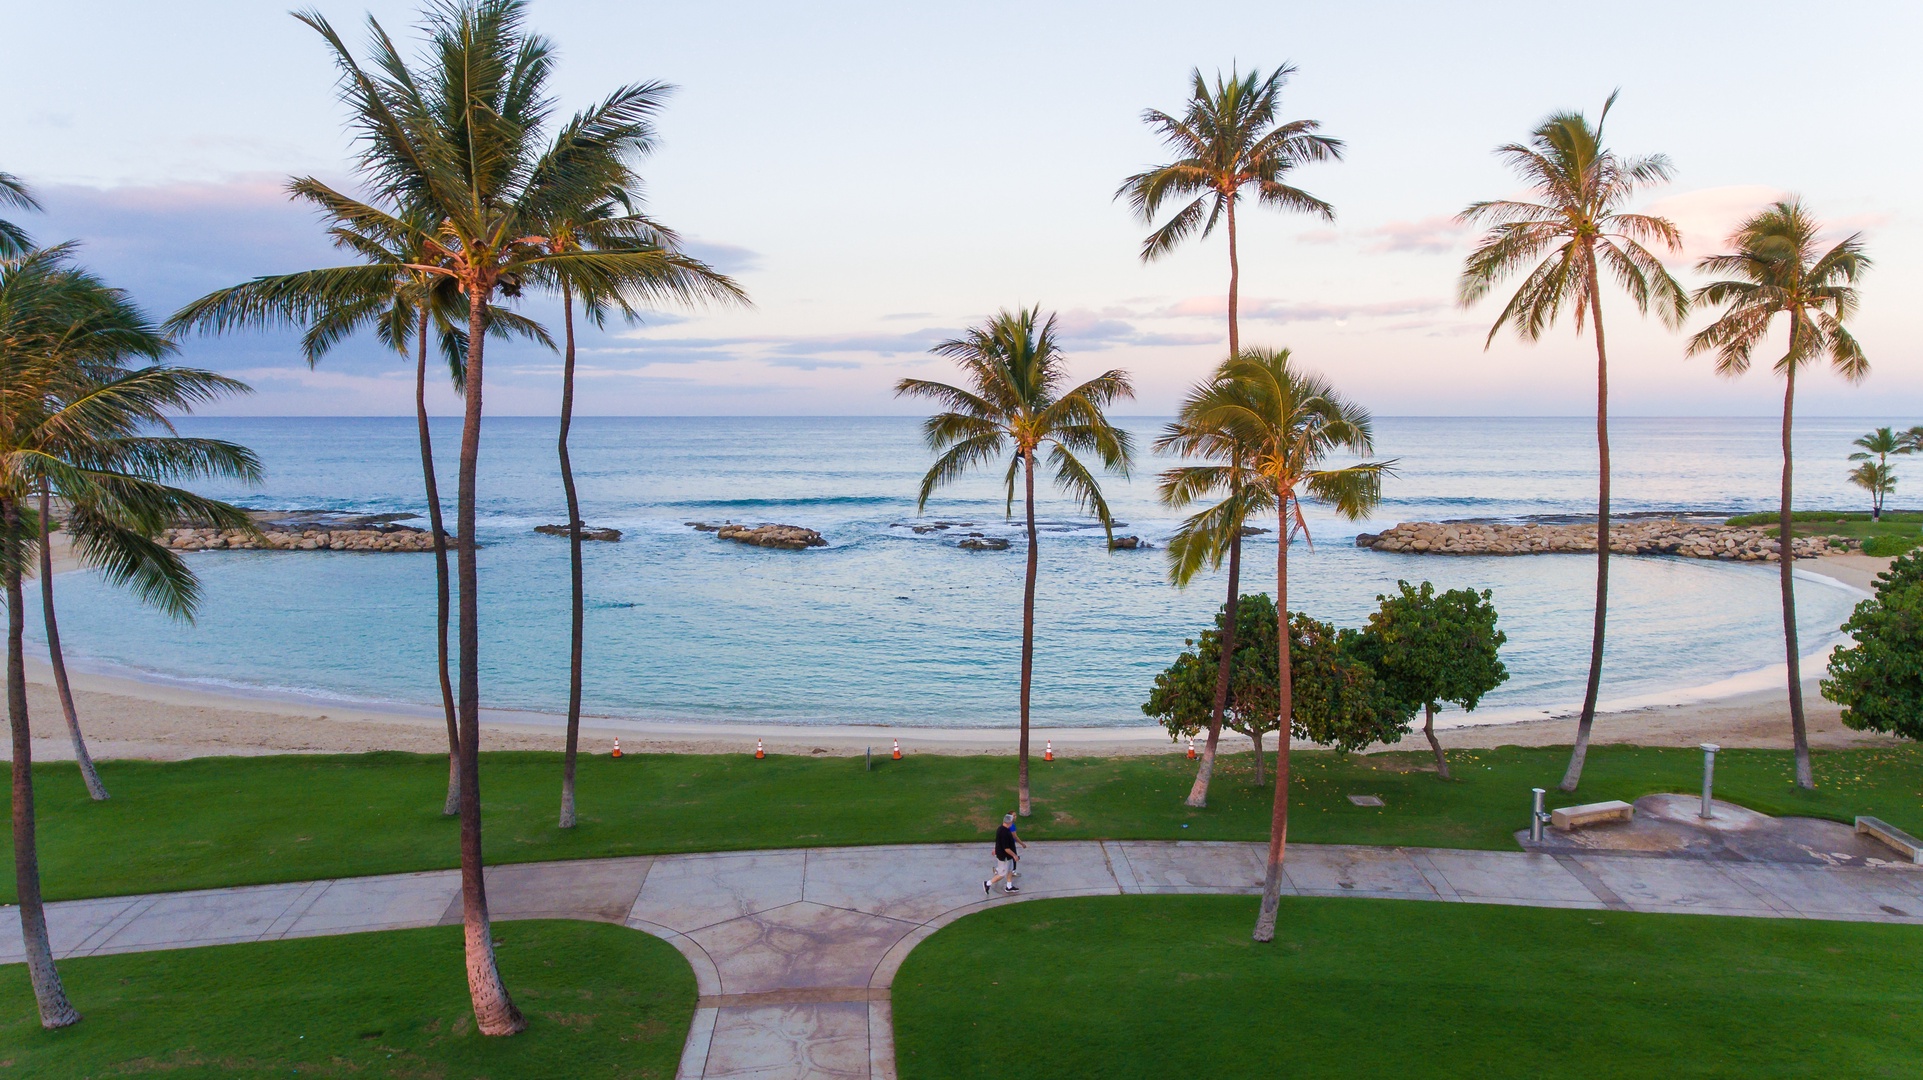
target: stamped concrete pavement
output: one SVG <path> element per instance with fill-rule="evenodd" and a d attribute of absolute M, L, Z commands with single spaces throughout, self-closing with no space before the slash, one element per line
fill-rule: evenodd
<path fill-rule="evenodd" d="M 691 963 L 700 995 L 678 1075 L 685 1078 L 895 1077 L 889 988 L 908 952 L 938 929 L 989 904 L 1050 897 L 1166 893 L 1258 893 L 1264 844 L 1112 841 L 1035 843 L 1024 858 L 1020 894 L 983 898 L 987 845 L 926 845 L 700 854 L 506 865 L 487 869 L 490 907 L 495 919 L 574 918 L 620 923 L 670 941 Z M 1923 924 L 1923 868 L 1805 866 L 1642 855 L 1509 852 L 1297 844 L 1288 848 L 1285 889 L 1289 894 Z M 48 905 L 48 921 L 59 958 L 459 923 L 459 874 L 434 872 L 64 902 Z M 16 912 L 0 907 L 0 963 L 23 959 Z"/>

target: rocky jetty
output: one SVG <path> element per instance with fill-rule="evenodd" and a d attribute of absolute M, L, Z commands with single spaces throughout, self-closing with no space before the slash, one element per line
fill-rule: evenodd
<path fill-rule="evenodd" d="M 164 530 L 157 539 L 164 547 L 179 551 L 234 550 L 400 552 L 423 552 L 433 550 L 432 537 L 428 530 L 392 524 L 380 524 L 352 527 L 308 527 L 257 522 L 258 533 L 207 528 L 175 528 Z"/>
<path fill-rule="evenodd" d="M 756 546 L 789 550 L 801 550 L 811 547 L 827 546 L 827 541 L 816 531 L 798 526 L 773 523 L 750 525 L 731 522 L 716 523 L 702 522 L 687 522 L 689 526 L 699 531 L 715 533 L 718 538 Z"/>
<path fill-rule="evenodd" d="M 1385 552 L 1471 555 L 1514 555 L 1595 552 L 1597 544 L 1595 524 L 1506 524 L 1471 522 L 1421 522 L 1400 524 L 1380 534 L 1360 534 L 1356 546 Z M 1737 527 L 1702 521 L 1666 519 L 1611 522 L 1610 548 L 1613 553 L 1674 556 L 1735 561 L 1777 561 L 1780 544 L 1762 528 Z M 1796 537 L 1792 544 L 1795 559 L 1857 549 L 1861 542 L 1840 536 Z"/>
<path fill-rule="evenodd" d="M 588 527 L 584 525 L 581 531 L 583 540 L 605 542 L 619 542 L 622 537 L 621 531 L 613 528 L 600 528 Z M 567 524 L 547 524 L 534 527 L 534 531 L 539 534 L 568 537 L 570 530 Z"/>

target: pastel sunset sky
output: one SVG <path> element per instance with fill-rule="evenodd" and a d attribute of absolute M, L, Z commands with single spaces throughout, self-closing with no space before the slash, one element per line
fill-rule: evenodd
<path fill-rule="evenodd" d="M 1799 193 L 1840 234 L 1861 229 L 1875 261 L 1856 326 L 1875 373 L 1854 388 L 1822 374 L 1799 387 L 1801 411 L 1915 423 L 1923 409 L 1923 238 L 1917 215 L 1923 148 L 1910 129 L 1923 82 L 1911 51 L 1923 33 L 1923 8 L 1912 3 L 1622 2 L 1602 8 L 1534 3 L 1176 5 L 1140 3 L 610 3 L 537 0 L 530 21 L 560 48 L 559 109 L 569 113 L 622 83 L 662 78 L 680 88 L 661 121 L 662 149 L 645 164 L 650 210 L 751 292 L 752 308 L 664 312 L 644 325 L 589 333 L 582 345 L 585 411 L 606 414 L 860 414 L 916 411 L 890 392 L 900 376 L 946 377 L 926 348 L 1002 306 L 1033 303 L 1058 311 L 1077 370 L 1130 369 L 1141 393 L 1129 413 L 1162 414 L 1225 350 L 1226 247 L 1220 234 L 1149 265 L 1136 256 L 1145 228 L 1113 194 L 1125 176 L 1165 158 L 1140 111 L 1181 107 L 1188 70 L 1297 64 L 1283 109 L 1348 142 L 1346 161 L 1304 167 L 1294 181 L 1338 207 L 1336 224 L 1260 211 L 1243 217 L 1244 342 L 1288 347 L 1381 415 L 1585 415 L 1594 408 L 1594 346 L 1565 325 L 1540 344 L 1483 340 L 1499 301 L 1457 310 L 1454 279 L 1472 238 L 1452 218 L 1469 201 L 1518 194 L 1492 151 L 1559 107 L 1594 111 L 1621 86 L 1606 135 L 1622 153 L 1668 153 L 1678 174 L 1640 205 L 1673 218 L 1689 239 L 1671 264 L 1685 282 L 1743 214 L 1784 193 Z M 5 0 L 0 167 L 32 183 L 48 212 L 15 218 L 40 241 L 81 240 L 84 259 L 158 315 L 225 283 L 339 261 L 310 214 L 281 195 L 288 174 L 312 173 L 349 185 L 350 147 L 323 44 L 274 2 L 195 0 L 166 4 Z M 188 340 L 181 361 L 239 374 L 260 391 L 225 411 L 258 414 L 397 414 L 411 411 L 412 369 L 367 340 L 307 371 L 284 334 Z M 1730 383 L 1617 293 L 1606 301 L 1615 410 L 1640 415 L 1768 415 L 1779 408 L 1780 384 L 1762 370 Z M 506 413 L 552 413 L 558 398 L 558 360 L 527 346 L 490 353 L 490 409 Z M 411 4 L 320 1 L 319 7 L 358 47 L 366 11 L 411 42 Z"/>

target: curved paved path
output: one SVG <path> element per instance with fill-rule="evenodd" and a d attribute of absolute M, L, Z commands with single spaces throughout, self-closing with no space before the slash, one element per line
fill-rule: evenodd
<path fill-rule="evenodd" d="M 575 918 L 621 923 L 671 941 L 692 964 L 700 997 L 678 1075 L 688 1078 L 893 1077 L 895 1072 L 889 989 L 903 958 L 936 929 L 986 906 L 981 891 L 987 844 L 864 847 L 663 856 L 496 866 L 487 870 L 490 905 L 496 919 Z M 1923 924 L 1923 868 L 1810 866 L 1614 854 L 1558 854 L 1296 844 L 1289 848 L 1286 892 L 1296 894 Z M 459 923 L 457 871 L 434 872 L 65 902 L 48 905 L 56 955 L 69 957 Z M 1262 844 L 1113 841 L 1034 843 L 1024 859 L 1021 898 L 1150 893 L 1252 893 L 1260 890 Z M 16 912 L 0 907 L 0 963 L 22 960 Z"/>

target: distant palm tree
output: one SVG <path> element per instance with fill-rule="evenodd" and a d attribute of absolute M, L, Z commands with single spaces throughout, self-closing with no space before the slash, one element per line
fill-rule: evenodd
<path fill-rule="evenodd" d="M 1912 427 L 1911 432 L 1900 434 L 1890 427 L 1880 427 L 1852 442 L 1862 449 L 1849 455 L 1849 460 L 1864 462 L 1874 461 L 1876 467 L 1860 466 L 1850 474 L 1850 482 L 1871 492 L 1873 500 L 1872 520 L 1880 520 L 1884 496 L 1894 491 L 1896 482 L 1893 470 L 1889 467 L 1888 457 L 1892 455 L 1908 455 L 1917 451 L 1919 443 L 1911 437 L 1918 429 Z"/>
<path fill-rule="evenodd" d="M 1872 520 L 1880 521 L 1883 504 L 1886 496 L 1894 492 L 1896 485 L 1894 470 L 1886 464 L 1875 462 L 1862 462 L 1846 476 L 1849 483 L 1863 489 L 1872 496 Z"/>
<path fill-rule="evenodd" d="M 1671 251 L 1680 251 L 1681 233 L 1668 219 L 1621 210 L 1639 188 L 1669 179 L 1673 167 L 1664 155 L 1623 159 L 1603 145 L 1603 127 L 1616 96 L 1612 93 L 1593 128 L 1580 112 L 1559 112 L 1542 121 L 1526 144 L 1507 144 L 1496 151 L 1521 177 L 1540 202 L 1501 200 L 1472 203 L 1458 217 L 1463 223 L 1488 223 L 1489 230 L 1466 261 L 1457 287 L 1460 306 L 1472 306 L 1512 274 L 1527 269 L 1526 279 L 1493 324 L 1484 347 L 1508 324 L 1526 341 L 1535 342 L 1567 308 L 1580 335 L 1586 321 L 1593 323 L 1597 357 L 1597 440 L 1599 455 L 1597 578 L 1589 672 L 1574 750 L 1560 789 L 1571 792 L 1577 788 L 1588 748 L 1601 680 L 1607 610 L 1611 471 L 1607 418 L 1607 361 L 1601 303 L 1604 277 L 1613 277 L 1642 313 L 1654 306 L 1665 325 L 1680 326 L 1688 307 L 1688 297 L 1644 242 L 1659 242 Z"/>
<path fill-rule="evenodd" d="M 1301 507 L 1305 498 L 1321 501 L 1349 520 L 1361 519 L 1379 503 L 1382 477 L 1391 471 L 1394 462 L 1361 462 L 1337 468 L 1322 468 L 1325 457 L 1338 449 L 1365 455 L 1373 450 L 1372 419 L 1367 410 L 1341 397 L 1324 377 L 1293 368 L 1288 350 L 1251 350 L 1225 364 L 1217 376 L 1224 389 L 1195 412 L 1192 422 L 1201 429 L 1226 431 L 1250 450 L 1251 486 L 1259 492 L 1255 497 L 1277 513 L 1278 743 L 1272 822 L 1263 897 L 1253 939 L 1262 943 L 1273 939 L 1286 841 L 1292 729 L 1292 674 L 1288 600 L 1288 553 L 1297 532 L 1308 540 L 1308 523 Z"/>
<path fill-rule="evenodd" d="M 379 224 L 335 219 L 328 231 L 336 246 L 361 257 L 361 263 L 262 277 L 212 293 L 189 304 L 168 321 L 170 331 L 197 329 L 210 333 L 288 325 L 304 327 L 301 349 L 310 367 L 353 334 L 371 329 L 382 344 L 406 357 L 411 341 L 417 354 L 415 390 L 416 417 L 428 518 L 435 561 L 437 604 L 436 635 L 437 670 L 449 743 L 449 779 L 443 815 L 456 815 L 459 805 L 459 736 L 455 701 L 449 670 L 450 575 L 442 506 L 433 456 L 426 397 L 430 337 L 436 337 L 456 392 L 463 387 L 466 349 L 465 302 L 455 282 L 419 268 L 436 254 L 423 240 L 433 221 L 419 208 L 406 216 L 413 230 L 396 236 Z M 509 311 L 490 309 L 489 334 L 498 337 L 525 337 L 553 347 L 545 330 L 532 321 Z M 292 198 L 316 202 L 315 193 L 297 183 L 289 186 Z"/>
<path fill-rule="evenodd" d="M 578 115 L 557 134 L 546 168 L 602 172 L 602 186 L 578 185 L 587 201 L 552 209 L 537 241 L 554 255 L 583 251 L 636 255 L 653 261 L 610 278 L 606 270 L 552 264 L 537 275 L 560 292 L 563 305 L 564 355 L 558 454 L 569 523 L 571 595 L 571 647 L 560 828 L 576 825 L 575 780 L 582 699 L 585 607 L 582 523 L 569 446 L 575 395 L 576 351 L 574 304 L 578 294 L 588 317 L 599 327 L 612 306 L 632 322 L 640 317 L 639 301 L 690 303 L 717 298 L 745 301 L 745 295 L 732 280 L 677 250 L 677 235 L 638 211 L 640 179 L 631 169 L 632 161 L 654 149 L 655 133 L 652 118 L 673 88 L 664 83 L 652 82 L 624 88 L 598 110 Z"/>
<path fill-rule="evenodd" d="M 1789 695 L 1798 787 L 1813 788 L 1802 693 L 1793 586 L 1792 435 L 1795 380 L 1798 369 L 1826 357 L 1833 371 L 1850 383 L 1862 380 L 1870 364 L 1846 326 L 1859 304 L 1854 283 L 1871 265 L 1857 233 L 1822 251 L 1819 241 L 1822 228 L 1799 199 L 1785 199 L 1772 204 L 1745 220 L 1728 240 L 1736 252 L 1711 256 L 1697 263 L 1699 272 L 1732 275 L 1695 290 L 1693 301 L 1723 308 L 1717 320 L 1690 339 L 1688 355 L 1715 351 L 1717 373 L 1734 378 L 1748 370 L 1754 350 L 1765 339 L 1778 315 L 1788 316 L 1787 348 L 1773 366 L 1785 379 L 1781 437 L 1783 459 L 1779 527 L 1779 581 L 1782 599 Z"/>
<path fill-rule="evenodd" d="M 1180 118 L 1150 108 L 1141 117 L 1178 156 L 1176 160 L 1128 177 L 1115 196 L 1126 197 L 1141 220 L 1150 225 L 1168 200 L 1194 197 L 1142 243 L 1141 257 L 1146 263 L 1167 254 L 1192 234 L 1208 237 L 1220 221 L 1226 223 L 1230 269 L 1228 293 L 1229 356 L 1239 355 L 1239 261 L 1236 210 L 1246 188 L 1262 206 L 1313 214 L 1329 222 L 1335 218 L 1331 204 L 1283 181 L 1300 164 L 1341 159 L 1343 142 L 1316 134 L 1321 124 L 1314 120 L 1276 121 L 1280 95 L 1295 67 L 1284 63 L 1264 78 L 1257 70 L 1244 75 L 1233 69 L 1226 79 L 1218 72 L 1212 88 L 1198 68 L 1191 73 L 1191 96 Z"/>
<path fill-rule="evenodd" d="M 152 539 L 159 530 L 184 520 L 230 528 L 252 528 L 244 512 L 170 485 L 168 481 L 206 477 L 259 478 L 258 463 L 247 450 L 221 441 L 174 436 L 167 417 L 223 395 L 247 390 L 244 384 L 209 372 L 128 362 L 162 358 L 171 346 L 122 293 L 70 264 L 71 248 L 63 246 L 0 262 L 0 569 L 8 610 L 7 701 L 12 740 L 12 820 L 16 887 L 27 966 L 43 1026 L 56 1029 L 79 1021 L 55 969 L 47 931 L 37 858 L 31 739 L 25 683 L 23 578 L 37 545 L 46 576 L 50 491 L 66 504 L 65 530 L 80 561 L 170 614 L 190 619 L 198 596 L 196 580 L 178 556 Z"/>
<path fill-rule="evenodd" d="M 1018 757 L 1018 813 L 1030 815 L 1029 742 L 1035 600 L 1039 545 L 1035 514 L 1036 457 L 1045 450 L 1059 487 L 1100 520 L 1112 543 L 1114 521 L 1094 475 L 1077 455 L 1092 453 L 1107 470 L 1126 477 L 1134 452 L 1129 434 L 1113 426 L 1105 411 L 1113 402 L 1134 397 L 1127 373 L 1115 369 L 1066 390 L 1067 365 L 1056 341 L 1054 316 L 1044 319 L 1036 307 L 1011 311 L 1004 310 L 960 338 L 939 343 L 930 351 L 955 361 L 964 371 L 966 387 L 911 378 L 898 381 L 896 395 L 931 399 L 947 407 L 923 423 L 925 440 L 938 457 L 920 483 L 918 513 L 938 489 L 976 467 L 993 465 L 1006 451 L 1010 456 L 1005 476 L 1006 508 L 1011 516 L 1018 477 L 1024 483 L 1027 545 L 1020 684 L 1020 727 Z"/>
<path fill-rule="evenodd" d="M 1205 807 L 1229 696 L 1239 601 L 1242 541 L 1249 517 L 1268 508 L 1263 486 L 1252 484 L 1251 447 L 1240 438 L 1239 429 L 1232 426 L 1206 426 L 1200 419 L 1235 401 L 1240 386 L 1225 376 L 1226 362 L 1209 381 L 1193 387 L 1182 405 L 1177 420 L 1166 426 L 1154 449 L 1207 460 L 1210 464 L 1180 466 L 1163 472 L 1158 491 L 1162 503 L 1178 510 L 1210 497 L 1220 497 L 1215 504 L 1187 518 L 1167 546 L 1170 579 L 1179 587 L 1187 585 L 1204 565 L 1219 569 L 1226 553 L 1228 566 L 1227 595 L 1220 630 L 1220 657 L 1207 739 L 1187 805 Z M 1261 760 L 1258 754 L 1257 774 L 1260 778 Z"/>
<path fill-rule="evenodd" d="M 0 206 L 7 206 L 27 210 L 39 210 L 40 206 L 27 187 L 17 176 L 0 171 Z M 0 258 L 10 259 L 24 256 L 33 249 L 32 242 L 24 231 L 10 221 L 0 218 Z"/>

